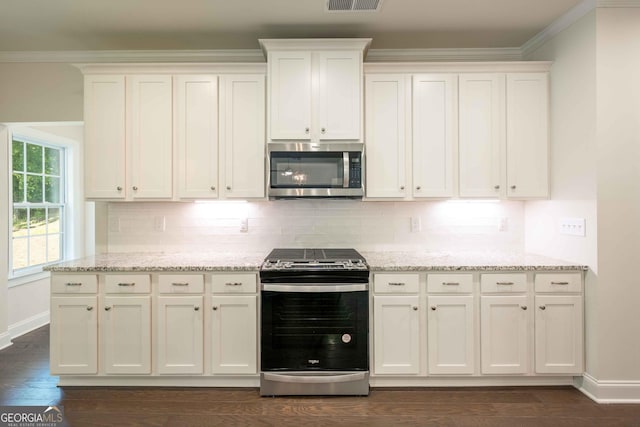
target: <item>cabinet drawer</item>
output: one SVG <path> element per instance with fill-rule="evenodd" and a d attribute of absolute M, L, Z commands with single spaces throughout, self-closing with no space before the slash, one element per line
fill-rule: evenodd
<path fill-rule="evenodd" d="M 555 293 L 570 292 L 582 292 L 582 286 L 581 273 L 542 273 L 540 274 L 536 274 L 534 280 L 536 292 L 551 292 Z"/>
<path fill-rule="evenodd" d="M 105 290 L 106 293 L 111 293 L 122 294 L 124 293 L 129 294 L 150 293 L 150 275 L 131 275 L 111 274 L 104 276 Z"/>
<path fill-rule="evenodd" d="M 377 293 L 418 293 L 419 287 L 419 274 L 392 274 L 382 273 L 374 275 L 374 291 Z"/>
<path fill-rule="evenodd" d="M 187 294 L 204 293 L 204 279 L 203 275 L 186 275 L 183 274 L 179 275 L 158 275 L 159 287 L 159 292 L 165 294 Z"/>
<path fill-rule="evenodd" d="M 523 292 L 527 291 L 526 273 L 511 273 L 507 274 L 481 274 L 481 291 L 485 293 L 500 293 Z"/>
<path fill-rule="evenodd" d="M 427 291 L 430 293 L 472 293 L 473 289 L 473 278 L 472 274 L 427 274 Z"/>
<path fill-rule="evenodd" d="M 77 294 L 96 293 L 98 288 L 97 283 L 97 275 L 63 275 L 53 274 L 51 277 L 51 293 L 72 293 Z"/>
<path fill-rule="evenodd" d="M 212 275 L 212 293 L 253 293 L 257 292 L 257 276 L 253 273 L 248 273 L 246 274 L 218 274 Z"/>

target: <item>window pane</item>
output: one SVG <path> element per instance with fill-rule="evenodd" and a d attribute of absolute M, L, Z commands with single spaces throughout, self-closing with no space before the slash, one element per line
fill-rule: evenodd
<path fill-rule="evenodd" d="M 61 238 L 60 234 L 53 234 L 48 236 L 47 260 L 47 262 L 52 262 L 61 260 L 61 250 L 60 246 Z"/>
<path fill-rule="evenodd" d="M 24 185 L 25 175 L 20 173 L 13 173 L 13 191 L 12 195 L 14 203 L 20 203 L 24 202 Z"/>
<path fill-rule="evenodd" d="M 45 177 L 45 201 L 52 203 L 60 203 L 60 178 L 54 177 Z"/>
<path fill-rule="evenodd" d="M 46 234 L 46 208 L 38 208 L 36 209 L 31 209 L 30 218 L 30 235 L 37 235 Z"/>
<path fill-rule="evenodd" d="M 20 141 L 16 141 L 14 140 L 12 144 L 12 155 L 13 171 L 24 171 L 24 143 Z"/>
<path fill-rule="evenodd" d="M 43 171 L 42 158 L 43 160 L 43 147 L 39 145 L 30 144 L 26 144 L 27 158 L 27 172 L 38 173 L 42 173 Z"/>
<path fill-rule="evenodd" d="M 43 190 L 42 185 L 43 181 L 43 177 L 39 176 L 27 175 L 27 202 L 32 203 L 43 203 Z"/>
<path fill-rule="evenodd" d="M 61 231 L 60 226 L 60 208 L 48 208 L 48 220 L 49 221 L 48 228 L 48 234 L 54 233 L 58 233 Z"/>
<path fill-rule="evenodd" d="M 47 248 L 46 247 L 47 242 L 47 238 L 46 234 L 41 236 L 33 237 L 30 238 L 29 257 L 29 265 L 31 266 L 46 263 Z"/>
<path fill-rule="evenodd" d="M 45 147 L 45 173 L 52 175 L 60 175 L 60 150 L 52 148 Z"/>
<path fill-rule="evenodd" d="M 28 223 L 27 222 L 27 208 L 15 208 L 13 211 L 13 237 L 22 236 L 26 236 L 27 234 Z"/>
<path fill-rule="evenodd" d="M 27 255 L 28 251 L 28 239 L 24 238 L 14 238 L 13 240 L 12 257 L 12 269 L 15 270 L 29 266 L 28 265 L 28 259 Z"/>

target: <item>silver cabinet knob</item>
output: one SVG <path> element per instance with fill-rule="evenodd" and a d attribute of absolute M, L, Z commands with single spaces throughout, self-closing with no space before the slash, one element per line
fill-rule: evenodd
<path fill-rule="evenodd" d="M 418 309 L 418 307 L 416 306 L 414 306 L 412 307 L 414 311 L 417 311 Z"/>
<path fill-rule="evenodd" d="M 416 189 L 417 190 L 421 190 L 421 186 L 417 186 Z"/>
<path fill-rule="evenodd" d="M 539 306 L 540 310 L 546 310 L 546 306 Z"/>
<path fill-rule="evenodd" d="M 404 190 L 405 188 L 405 186 L 401 186 L 400 189 L 400 190 Z"/>
<path fill-rule="evenodd" d="M 527 306 L 521 306 L 520 308 L 523 310 L 527 310 Z"/>
<path fill-rule="evenodd" d="M 210 188 L 213 192 L 214 190 L 215 192 L 216 188 L 215 186 L 211 186 Z"/>
<path fill-rule="evenodd" d="M 136 190 L 137 192 L 138 188 L 137 186 L 133 186 L 132 188 L 135 192 Z"/>
<path fill-rule="evenodd" d="M 199 311 L 200 307 L 198 306 L 194 306 L 194 311 Z"/>
<path fill-rule="evenodd" d="M 91 306 L 87 306 L 86 309 L 88 311 L 92 311 L 93 309 L 93 307 Z"/>
<path fill-rule="evenodd" d="M 512 185 L 510 188 L 513 190 L 517 189 L 516 188 L 516 185 Z"/>
<path fill-rule="evenodd" d="M 494 188 L 495 190 L 499 190 L 500 189 L 500 185 L 495 185 Z"/>
<path fill-rule="evenodd" d="M 308 127 L 305 128 L 305 133 L 308 134 L 310 130 L 310 128 Z"/>
<path fill-rule="evenodd" d="M 218 307 L 217 306 L 213 306 L 212 308 L 214 311 L 218 310 Z"/>
<path fill-rule="evenodd" d="M 121 186 L 117 186 L 117 191 L 122 191 L 122 187 Z"/>
<path fill-rule="evenodd" d="M 103 309 L 105 309 L 105 311 L 110 311 L 112 307 L 111 306 L 107 306 Z"/>
<path fill-rule="evenodd" d="M 432 311 L 434 311 L 438 308 L 436 306 L 432 306 L 430 307 Z"/>
<path fill-rule="evenodd" d="M 231 190 L 231 186 L 227 186 L 226 189 L 227 190 Z"/>
<path fill-rule="evenodd" d="M 321 133 L 324 134 L 326 133 L 326 128 L 322 127 L 324 128 L 321 128 Z"/>

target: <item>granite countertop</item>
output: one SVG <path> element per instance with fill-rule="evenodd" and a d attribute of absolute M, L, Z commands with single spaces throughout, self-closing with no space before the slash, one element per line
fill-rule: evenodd
<path fill-rule="evenodd" d="M 166 272 L 195 271 L 258 271 L 265 257 L 265 253 L 251 253 L 240 252 L 236 253 L 116 253 L 97 255 L 47 266 L 44 270 L 54 272 L 151 272 L 155 271 Z"/>
<path fill-rule="evenodd" d="M 458 253 L 438 252 L 419 252 L 361 251 L 372 271 L 509 271 L 518 270 L 533 271 L 537 270 L 554 271 L 588 271 L 587 266 L 532 254 L 515 254 L 480 252 L 462 252 Z M 163 272 L 198 271 L 206 272 L 225 271 L 258 271 L 267 253 L 259 252 L 254 253 L 239 252 L 229 253 L 116 253 L 92 256 L 48 266 L 44 270 L 54 272 Z"/>
<path fill-rule="evenodd" d="M 370 267 L 371 271 L 493 271 L 509 271 L 518 270 L 533 271 L 537 270 L 558 271 L 588 271 L 588 266 L 533 254 L 513 253 L 465 252 L 455 253 L 439 252 L 366 252 L 362 253 Z"/>

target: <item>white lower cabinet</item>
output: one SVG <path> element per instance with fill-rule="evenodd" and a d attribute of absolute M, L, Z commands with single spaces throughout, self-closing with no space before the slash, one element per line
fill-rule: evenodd
<path fill-rule="evenodd" d="M 104 359 L 104 373 L 109 374 L 151 374 L 151 296 L 105 296 L 103 300 L 100 320 L 101 346 L 101 355 Z"/>
<path fill-rule="evenodd" d="M 157 369 L 158 374 L 203 374 L 204 344 L 203 295 L 196 296 L 158 296 L 156 305 L 157 339 L 156 353 Z"/>
<path fill-rule="evenodd" d="M 211 297 L 212 316 L 211 327 L 211 361 L 213 374 L 257 374 L 257 296 L 233 295 L 216 296 Z"/>
<path fill-rule="evenodd" d="M 527 305 L 527 295 L 483 296 L 481 298 L 481 374 L 524 374 L 528 372 L 529 354 L 529 347 L 530 311 Z"/>
<path fill-rule="evenodd" d="M 438 296 L 428 296 L 427 300 L 428 304 L 427 334 L 428 340 L 428 365 L 430 374 L 474 374 L 475 349 L 474 324 L 474 299 L 472 295 Z"/>
<path fill-rule="evenodd" d="M 581 374 L 583 370 L 583 304 L 581 295 L 536 295 L 535 303 L 535 372 L 541 374 L 564 373 Z"/>
<path fill-rule="evenodd" d="M 50 371 L 52 375 L 75 374 L 96 374 L 98 370 L 98 330 L 97 323 L 98 303 L 97 295 L 89 296 L 67 296 L 59 297 L 55 296 L 51 298 L 50 355 Z"/>
<path fill-rule="evenodd" d="M 374 374 L 418 374 L 420 365 L 419 298 L 416 294 L 415 296 L 374 296 Z"/>

